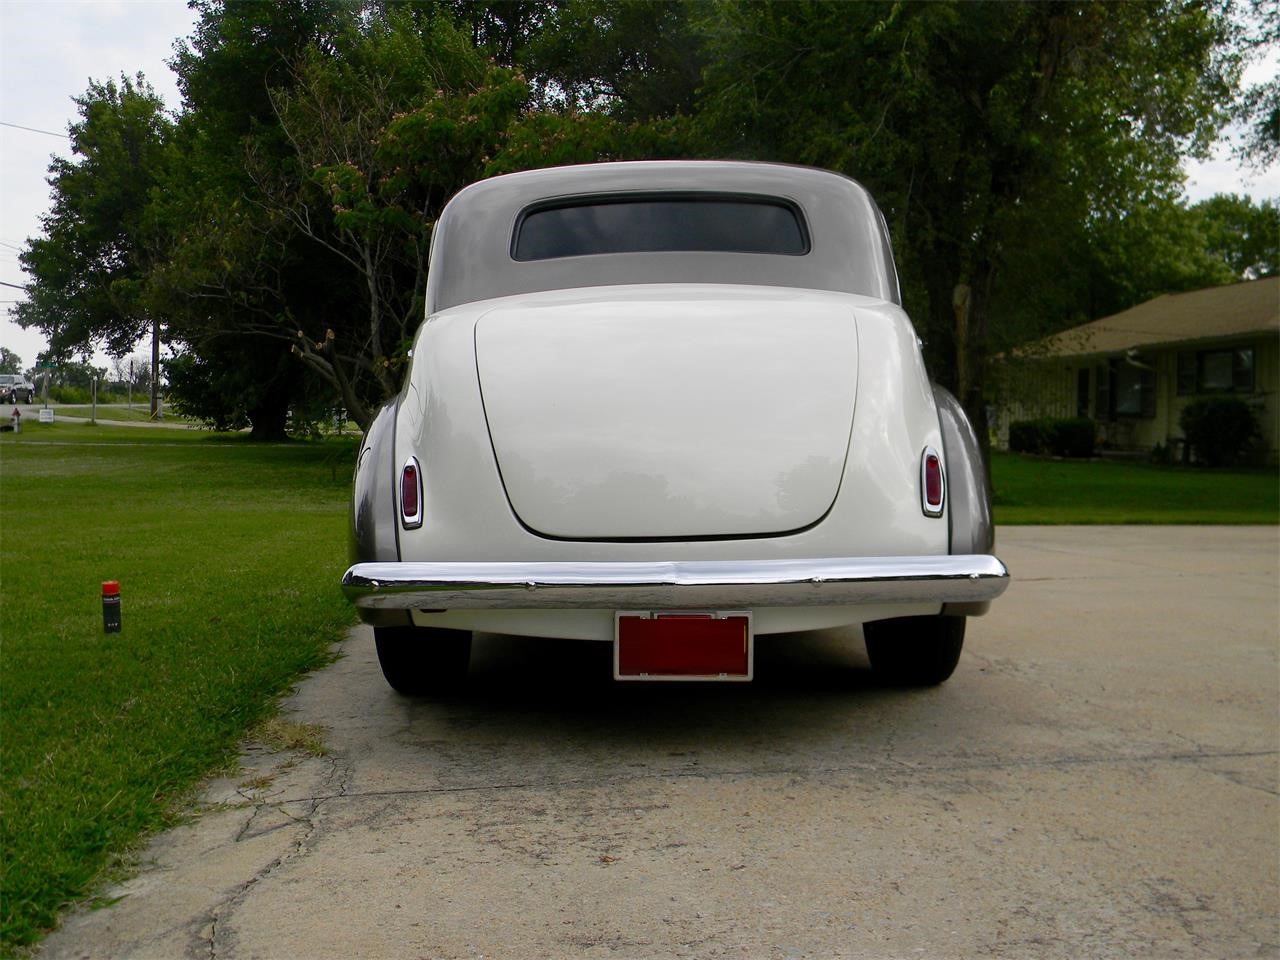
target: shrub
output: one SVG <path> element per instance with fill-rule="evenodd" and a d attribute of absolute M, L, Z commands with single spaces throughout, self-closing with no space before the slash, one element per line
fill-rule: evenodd
<path fill-rule="evenodd" d="M 1048 449 L 1053 455 L 1070 458 L 1089 458 L 1093 456 L 1096 436 L 1096 428 L 1094 422 L 1087 418 L 1079 417 L 1048 420 Z"/>
<path fill-rule="evenodd" d="M 1009 427 L 1009 448 L 1011 452 L 1020 453 L 1044 453 L 1048 447 L 1047 419 L 1013 421 Z"/>
<path fill-rule="evenodd" d="M 1180 414 L 1179 423 L 1196 460 L 1213 467 L 1233 465 L 1247 458 L 1261 433 L 1250 407 L 1242 399 L 1231 397 L 1199 399 L 1185 407 Z"/>
<path fill-rule="evenodd" d="M 81 387 L 67 386 L 49 386 L 49 397 L 51 402 L 70 405 L 82 405 L 89 404 L 91 399 L 89 390 Z"/>
<path fill-rule="evenodd" d="M 1044 454 L 1070 458 L 1087 458 L 1093 456 L 1096 432 L 1094 422 L 1087 418 L 1042 418 L 1033 420 L 1014 421 L 1009 428 L 1009 448 L 1013 452 Z"/>

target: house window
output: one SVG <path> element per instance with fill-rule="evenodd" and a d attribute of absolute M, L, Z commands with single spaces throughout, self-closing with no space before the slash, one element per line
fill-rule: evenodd
<path fill-rule="evenodd" d="M 1096 412 L 1099 419 L 1112 420 L 1119 418 L 1154 418 L 1156 410 L 1156 379 L 1154 370 L 1146 359 L 1139 357 L 1112 359 L 1107 365 L 1097 368 Z"/>
<path fill-rule="evenodd" d="M 1177 391 L 1180 396 L 1203 393 L 1252 393 L 1254 389 L 1254 350 L 1251 346 L 1198 351 L 1180 351 L 1177 358 Z"/>
<path fill-rule="evenodd" d="M 1090 381 L 1089 370 L 1086 366 L 1077 370 L 1076 397 L 1076 416 L 1082 418 L 1088 417 L 1089 413 Z"/>

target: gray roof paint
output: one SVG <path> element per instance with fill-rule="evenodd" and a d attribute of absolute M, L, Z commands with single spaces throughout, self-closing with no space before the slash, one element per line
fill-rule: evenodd
<path fill-rule="evenodd" d="M 664 282 L 730 283 L 797 287 L 852 293 L 900 303 L 898 283 L 884 218 L 865 189 L 847 177 L 827 171 L 787 165 L 714 161 L 649 161 L 558 167 L 500 176 L 471 185 L 452 197 L 435 225 L 426 298 L 428 314 L 475 301 L 539 291 L 607 285 Z M 512 232 L 520 212 L 535 202 L 597 194 L 650 192 L 692 191 L 766 195 L 791 200 L 803 210 L 813 248 L 804 256 L 707 252 L 619 253 L 522 262 L 510 257 Z"/>

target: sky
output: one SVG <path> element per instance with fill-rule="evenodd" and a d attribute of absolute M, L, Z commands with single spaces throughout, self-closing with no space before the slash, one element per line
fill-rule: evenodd
<path fill-rule="evenodd" d="M 0 283 L 22 285 L 26 280 L 16 257 L 26 239 L 40 233 L 40 217 L 49 208 L 49 190 L 45 180 L 51 154 L 69 155 L 69 143 L 63 135 L 77 113 L 72 98 L 84 93 L 90 79 L 101 81 L 141 71 L 171 109 L 180 104 L 175 78 L 164 62 L 172 57 L 174 40 L 190 35 L 195 17 L 181 0 L 0 0 L 0 122 L 33 130 L 0 125 Z M 1230 145 L 1222 144 L 1211 162 L 1188 164 L 1187 196 L 1193 202 L 1220 192 L 1248 193 L 1257 200 L 1280 197 L 1280 165 L 1259 173 L 1241 169 L 1229 157 Z M 47 344 L 39 332 L 23 330 L 8 318 L 12 302 L 24 296 L 20 290 L 0 284 L 0 345 L 17 353 L 29 367 Z M 1259 82 L 1280 68 L 1280 56 L 1273 56 L 1267 63 L 1255 65 L 1245 79 Z M 94 362 L 105 367 L 109 362 L 100 352 Z"/>

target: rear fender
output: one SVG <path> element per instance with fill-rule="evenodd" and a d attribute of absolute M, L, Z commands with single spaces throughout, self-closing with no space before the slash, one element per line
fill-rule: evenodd
<path fill-rule="evenodd" d="M 933 392 L 942 434 L 947 477 L 950 554 L 991 554 L 994 547 L 994 527 L 984 458 L 975 432 L 963 408 L 953 394 L 934 383 Z M 990 606 L 987 602 L 976 604 L 947 604 L 942 612 L 957 615 L 980 615 Z"/>
<path fill-rule="evenodd" d="M 349 556 L 351 564 L 363 562 L 397 562 L 400 558 L 395 497 L 396 471 L 394 461 L 395 424 L 399 400 L 395 399 L 388 402 L 379 410 L 362 441 L 355 471 L 349 534 Z M 410 624 L 409 615 L 406 610 L 373 610 L 359 609 L 361 619 L 376 626 L 396 626 Z"/>

